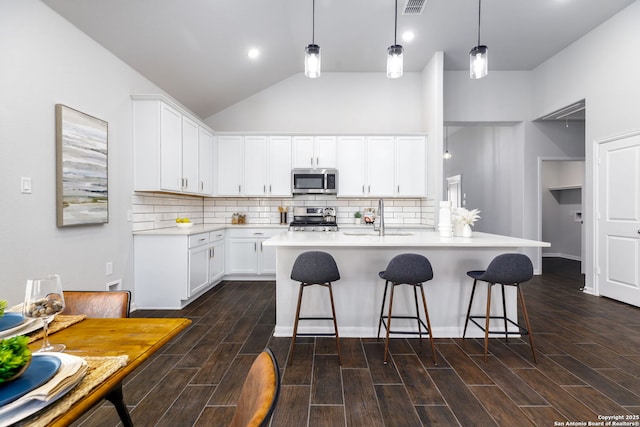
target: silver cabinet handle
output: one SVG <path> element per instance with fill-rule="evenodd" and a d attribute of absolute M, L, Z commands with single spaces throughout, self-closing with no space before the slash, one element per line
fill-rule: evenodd
<path fill-rule="evenodd" d="M 257 235 L 262 235 L 265 233 L 261 232 L 255 232 L 252 234 Z"/>
<path fill-rule="evenodd" d="M 197 240 L 200 242 L 204 241 L 207 239 L 205 238 L 201 238 Z"/>
<path fill-rule="evenodd" d="M 214 258 L 215 256 L 215 249 L 213 246 L 211 249 L 211 258 Z"/>
<path fill-rule="evenodd" d="M 200 191 L 203 191 L 204 186 L 204 182 L 202 181 L 200 181 Z"/>
<path fill-rule="evenodd" d="M 263 194 L 266 193 L 266 185 L 263 185 Z"/>
<path fill-rule="evenodd" d="M 319 164 L 319 157 L 316 157 L 316 166 L 320 165 Z"/>
<path fill-rule="evenodd" d="M 264 242 L 260 241 L 260 250 L 262 253 L 263 249 L 263 243 Z"/>
<path fill-rule="evenodd" d="M 365 187 L 363 183 L 362 188 L 362 193 L 365 194 Z"/>
<path fill-rule="evenodd" d="M 368 193 L 371 193 L 370 186 L 369 184 L 368 187 Z"/>
<path fill-rule="evenodd" d="M 257 252 L 257 242 L 254 242 L 254 252 Z"/>
<path fill-rule="evenodd" d="M 185 188 L 188 188 L 188 178 L 185 178 Z"/>
<path fill-rule="evenodd" d="M 269 193 L 273 192 L 272 191 L 272 186 L 270 183 L 269 188 Z"/>
<path fill-rule="evenodd" d="M 400 193 L 400 189 L 398 184 L 397 189 L 397 193 Z"/>
<path fill-rule="evenodd" d="M 238 185 L 238 192 L 240 195 L 241 191 L 241 185 Z"/>
<path fill-rule="evenodd" d="M 310 158 L 310 163 L 313 168 L 313 157 Z"/>

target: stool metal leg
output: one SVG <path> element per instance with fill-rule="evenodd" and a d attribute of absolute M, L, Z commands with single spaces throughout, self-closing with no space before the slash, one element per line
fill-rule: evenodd
<path fill-rule="evenodd" d="M 484 361 L 487 362 L 488 344 L 489 327 L 490 321 L 490 317 L 491 295 L 491 289 L 493 285 L 492 283 L 488 283 L 487 299 L 486 308 L 485 332 L 484 341 Z"/>
<path fill-rule="evenodd" d="M 301 282 L 300 284 L 299 289 L 298 301 L 297 303 L 296 314 L 294 322 L 294 327 L 291 344 L 289 354 L 289 366 L 291 366 L 294 354 L 295 344 L 297 334 L 300 312 L 304 286 Z"/>
<path fill-rule="evenodd" d="M 339 363 L 341 366 L 341 354 L 339 338 L 337 323 L 335 309 L 333 296 L 331 283 L 327 284 L 329 290 L 331 306 L 335 333 L 336 339 L 336 344 L 338 356 Z"/>
<path fill-rule="evenodd" d="M 429 335 L 429 339 L 434 363 L 436 366 L 438 365 L 432 332 L 432 329 L 428 313 L 426 300 L 424 290 L 422 284 L 419 284 L 420 287 L 422 298 L 425 314 L 428 331 Z"/>
<path fill-rule="evenodd" d="M 388 323 L 387 325 L 386 336 L 384 354 L 384 362 L 385 366 L 388 362 L 387 361 L 388 350 L 389 346 L 389 341 L 391 325 L 391 321 L 392 311 L 394 292 L 396 284 L 392 282 L 391 291 L 388 314 Z"/>
<path fill-rule="evenodd" d="M 379 341 L 380 335 L 380 333 L 383 320 L 383 316 L 387 293 L 389 281 L 385 281 L 385 286 L 383 296 L 382 307 L 381 305 L 379 324 L 378 329 L 377 338 Z"/>
<path fill-rule="evenodd" d="M 419 308 L 418 304 L 417 291 L 416 287 L 419 286 L 421 287 L 421 284 L 417 285 L 413 284 L 415 285 L 412 285 L 414 294 L 414 298 L 418 328 L 419 340 L 420 346 L 422 346 L 422 339 L 421 326 Z M 423 302 L 424 300 L 424 293 L 423 295 Z"/>
<path fill-rule="evenodd" d="M 505 285 L 501 283 L 502 293 L 502 297 L 503 315 L 504 325 L 505 337 L 505 341 L 508 342 L 508 337 L 507 316 L 506 306 L 505 295 Z"/>
<path fill-rule="evenodd" d="M 476 278 L 474 280 L 471 295 L 467 312 L 465 324 L 463 332 L 463 340 L 465 337 L 467 328 L 470 317 L 470 313 L 476 288 L 477 282 Z"/>
<path fill-rule="evenodd" d="M 532 331 L 530 325 L 523 294 L 522 293 L 519 285 L 516 285 L 517 292 L 519 297 L 520 301 L 522 307 L 523 315 L 528 333 L 529 337 L 529 342 L 531 347 L 534 363 L 538 364 L 537 361 L 534 346 Z"/>

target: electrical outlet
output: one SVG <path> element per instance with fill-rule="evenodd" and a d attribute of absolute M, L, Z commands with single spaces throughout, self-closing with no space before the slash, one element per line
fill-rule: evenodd
<path fill-rule="evenodd" d="M 21 177 L 21 193 L 26 194 L 31 194 L 32 192 L 32 182 L 31 177 Z"/>
<path fill-rule="evenodd" d="M 109 276 L 113 274 L 113 262 L 107 262 L 106 265 L 106 275 Z"/>

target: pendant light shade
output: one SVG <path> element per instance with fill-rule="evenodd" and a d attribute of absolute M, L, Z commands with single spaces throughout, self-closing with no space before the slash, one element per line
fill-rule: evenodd
<path fill-rule="evenodd" d="M 387 65 L 387 78 L 400 78 L 403 74 L 403 47 L 400 45 L 393 45 L 388 48 Z"/>
<path fill-rule="evenodd" d="M 403 74 L 403 47 L 397 44 L 397 0 L 395 0 L 395 7 L 394 44 L 387 49 L 387 78 L 400 78 Z"/>
<path fill-rule="evenodd" d="M 320 47 L 315 42 L 315 0 L 313 0 L 312 25 L 312 43 L 306 46 L 305 51 L 305 75 L 310 78 L 315 78 L 320 77 L 321 73 L 321 60 Z"/>
<path fill-rule="evenodd" d="M 445 151 L 443 154 L 443 159 L 445 160 L 449 160 L 452 158 L 452 154 L 448 151 L 448 143 L 449 129 L 450 128 L 446 127 L 445 142 Z"/>
<path fill-rule="evenodd" d="M 479 0 L 478 19 L 478 40 L 477 44 L 470 52 L 470 79 L 479 79 L 485 77 L 488 73 L 488 49 L 486 45 L 481 45 L 480 42 L 481 14 L 481 0 Z"/>

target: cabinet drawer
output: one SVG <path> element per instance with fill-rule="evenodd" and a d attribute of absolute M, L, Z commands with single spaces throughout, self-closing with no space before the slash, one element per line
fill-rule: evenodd
<path fill-rule="evenodd" d="M 202 233 L 198 234 L 189 236 L 189 243 L 188 247 L 190 248 L 198 246 L 209 243 L 209 234 L 211 233 Z"/>
<path fill-rule="evenodd" d="M 283 231 L 286 231 L 286 228 L 272 228 L 268 229 L 264 228 L 257 228 L 245 229 L 234 228 L 226 230 L 227 237 L 250 238 L 268 238 L 273 236 Z"/>
<path fill-rule="evenodd" d="M 223 240 L 225 237 L 225 230 L 218 230 L 209 233 L 209 241 L 211 242 L 215 242 L 221 240 Z"/>

